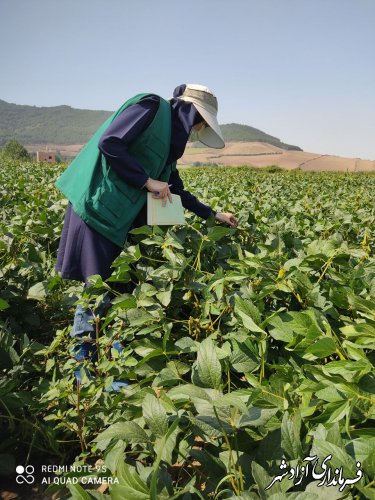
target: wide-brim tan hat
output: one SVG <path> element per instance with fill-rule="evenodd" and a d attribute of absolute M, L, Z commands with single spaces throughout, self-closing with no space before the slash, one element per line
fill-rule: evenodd
<path fill-rule="evenodd" d="M 205 86 L 197 84 L 187 84 L 183 93 L 178 98 L 192 103 L 208 125 L 193 134 L 197 139 L 208 147 L 217 148 L 222 148 L 226 146 L 217 120 L 218 104 L 217 99 L 213 93 Z"/>

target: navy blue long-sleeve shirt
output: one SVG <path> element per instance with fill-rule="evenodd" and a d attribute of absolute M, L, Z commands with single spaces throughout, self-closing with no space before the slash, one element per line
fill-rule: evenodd
<path fill-rule="evenodd" d="M 149 177 L 139 163 L 128 151 L 129 146 L 150 124 L 154 118 L 158 109 L 160 101 L 158 96 L 154 95 L 143 99 L 138 103 L 124 110 L 111 124 L 106 130 L 99 142 L 99 148 L 106 157 L 108 163 L 125 182 L 142 190 Z M 199 114 L 192 104 L 173 98 L 171 102 L 172 116 L 172 129 L 170 150 L 166 164 L 174 162 L 181 157 L 185 149 L 192 126 L 202 120 Z M 207 219 L 212 212 L 210 207 L 202 203 L 186 189 L 177 169 L 171 173 L 169 181 L 171 185 L 170 192 L 179 195 L 183 206 L 203 219 Z"/>

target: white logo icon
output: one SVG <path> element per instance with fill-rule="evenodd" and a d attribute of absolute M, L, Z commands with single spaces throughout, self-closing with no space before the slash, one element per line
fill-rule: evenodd
<path fill-rule="evenodd" d="M 34 471 L 34 467 L 31 465 L 29 465 L 25 467 L 21 465 L 20 465 L 16 467 L 16 473 L 18 474 L 16 477 L 16 482 L 19 484 L 25 484 L 23 483 L 31 484 L 33 483 L 35 479 L 33 475 Z M 22 475 L 25 474 L 27 475 Z"/>

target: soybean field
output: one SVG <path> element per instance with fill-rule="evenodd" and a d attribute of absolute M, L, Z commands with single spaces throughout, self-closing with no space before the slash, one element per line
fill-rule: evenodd
<path fill-rule="evenodd" d="M 358 173 L 319 173 L 246 168 L 180 168 L 186 188 L 217 211 L 233 212 L 239 219 L 239 228 L 231 228 L 186 212 L 186 226 L 143 227 L 132 231 L 132 241 L 114 262 L 112 276 L 105 282 L 98 276 L 91 277 L 88 289 L 78 282 L 64 280 L 53 270 L 67 201 L 53 185 L 65 165 L 3 162 L 0 173 L 0 482 L 23 498 L 142 500 L 188 499 L 375 499 L 375 388 L 374 363 L 375 331 L 375 175 Z M 94 320 L 99 358 L 95 365 L 76 361 L 72 355 L 73 341 L 70 335 L 76 303 L 99 305 L 111 296 L 110 308 Z M 16 482 L 16 467 L 32 473 L 33 484 Z M 110 390 L 113 381 L 123 380 L 129 384 L 117 392 Z M 129 282 L 135 290 L 125 293 L 118 291 Z M 112 345 L 120 340 L 125 348 L 120 354 Z M 75 382 L 74 371 L 81 369 L 82 383 Z"/>

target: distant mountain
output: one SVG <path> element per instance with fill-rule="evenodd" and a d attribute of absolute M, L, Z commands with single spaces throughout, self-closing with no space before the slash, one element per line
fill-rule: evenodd
<path fill-rule="evenodd" d="M 15 139 L 24 144 L 46 144 L 50 143 L 59 144 L 84 144 L 96 130 L 100 124 L 104 122 L 111 113 L 108 111 L 99 111 L 75 109 L 69 106 L 64 105 L 55 107 L 41 107 L 13 104 L 0 100 L 0 146 L 10 139 Z"/>
<path fill-rule="evenodd" d="M 25 145 L 36 144 L 85 144 L 96 130 L 110 115 L 112 111 L 101 111 L 77 109 L 65 105 L 54 107 L 40 107 L 25 105 L 19 105 L 0 100 L 0 147 L 10 139 L 15 139 Z M 225 141 L 265 142 L 286 149 L 300 150 L 299 147 L 282 143 L 279 139 L 250 126 L 231 123 L 231 124 L 221 125 Z"/>

